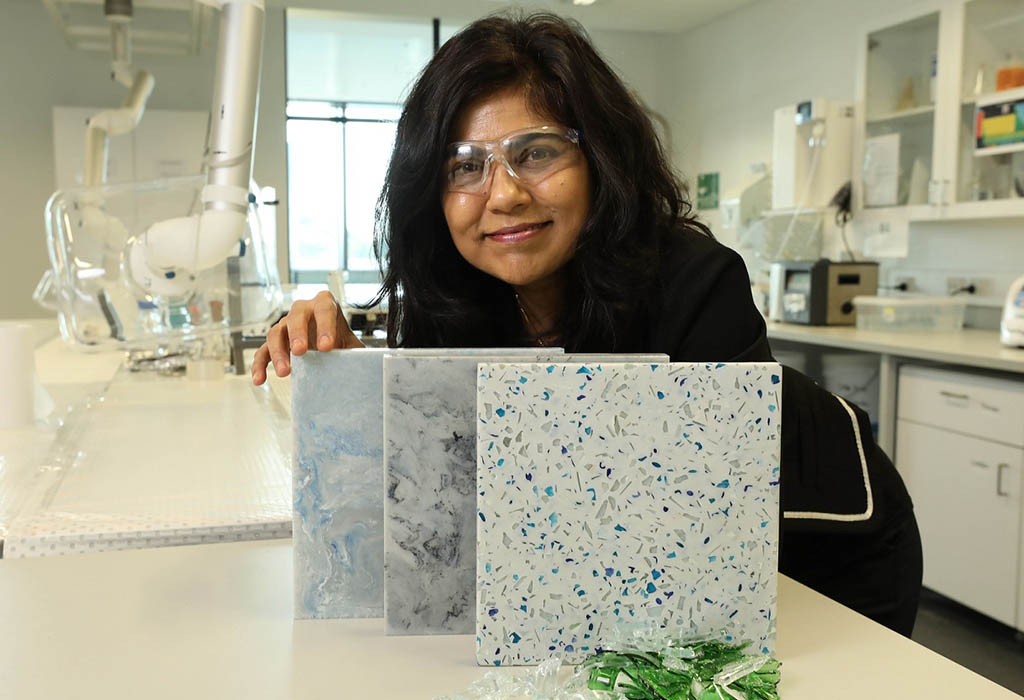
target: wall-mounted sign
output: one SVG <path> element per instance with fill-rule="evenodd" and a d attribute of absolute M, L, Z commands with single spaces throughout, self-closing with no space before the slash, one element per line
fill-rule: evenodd
<path fill-rule="evenodd" d="M 717 209 L 719 205 L 719 173 L 706 173 L 698 175 L 697 186 L 697 208 L 700 210 Z"/>

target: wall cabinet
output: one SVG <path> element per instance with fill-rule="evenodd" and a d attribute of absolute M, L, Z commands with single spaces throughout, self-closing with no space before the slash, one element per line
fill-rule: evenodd
<path fill-rule="evenodd" d="M 950 0 L 918 3 L 909 10 L 888 18 L 864 36 L 859 56 L 854 154 L 853 200 L 855 225 L 865 236 L 907 227 L 908 222 L 1024 217 L 1024 142 L 997 147 L 976 148 L 978 105 L 1024 99 L 1024 88 L 996 92 L 996 72 L 1015 57 L 1024 61 L 1024 2 L 1020 0 Z"/>
<path fill-rule="evenodd" d="M 1022 521 L 1022 477 L 1024 473 L 1024 390 L 1019 385 L 980 376 L 910 366 L 900 369 L 896 461 L 913 499 L 924 551 L 924 585 L 1006 624 L 1024 629 L 1024 525 Z"/>

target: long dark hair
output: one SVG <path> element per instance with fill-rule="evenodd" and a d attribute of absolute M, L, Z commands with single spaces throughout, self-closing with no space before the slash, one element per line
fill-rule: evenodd
<path fill-rule="evenodd" d="M 388 345 L 422 347 L 510 346 L 522 343 L 521 323 L 511 286 L 471 266 L 455 249 L 442 209 L 442 174 L 446 143 L 460 111 L 471 102 L 509 88 L 522 88 L 532 108 L 580 132 L 592 188 L 589 216 L 581 229 L 573 259 L 567 265 L 566 305 L 556 329 L 559 341 L 569 351 L 615 351 L 621 345 L 615 329 L 637 295 L 653 282 L 658 260 L 659 238 L 667 231 L 688 227 L 710 236 L 708 229 L 694 219 L 683 188 L 672 171 L 648 114 L 595 50 L 581 25 L 549 13 L 493 15 L 472 23 L 444 44 L 416 80 L 399 121 L 394 151 L 378 206 L 374 244 L 384 281 L 375 303 L 388 299 Z"/>

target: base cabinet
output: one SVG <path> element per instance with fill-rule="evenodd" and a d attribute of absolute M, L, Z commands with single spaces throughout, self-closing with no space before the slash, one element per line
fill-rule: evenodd
<path fill-rule="evenodd" d="M 898 420 L 897 460 L 911 494 L 922 538 L 924 558 L 924 585 L 1010 626 L 1016 625 L 1020 543 L 1021 485 L 1024 450 L 904 420 Z"/>
<path fill-rule="evenodd" d="M 924 585 L 1008 625 L 1024 630 L 1024 501 L 1021 484 L 1024 479 L 1024 384 L 985 375 L 906 365 L 900 368 L 898 394 L 895 462 L 911 494 L 922 539 L 924 559 Z"/>

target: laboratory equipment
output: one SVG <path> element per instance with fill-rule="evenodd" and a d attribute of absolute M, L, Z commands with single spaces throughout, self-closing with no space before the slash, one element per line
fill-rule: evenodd
<path fill-rule="evenodd" d="M 850 180 L 853 112 L 849 104 L 816 98 L 776 109 L 774 115 L 773 158 L 771 180 L 771 210 L 750 226 L 741 241 L 754 252 L 760 264 L 755 265 L 757 284 L 762 284 L 766 266 L 779 261 L 812 261 L 831 253 L 824 250 L 826 213 L 833 204 L 834 195 Z M 768 294 L 770 301 L 772 287 L 769 279 Z"/>
<path fill-rule="evenodd" d="M 232 249 L 220 263 L 192 269 L 168 268 L 164 275 L 152 275 L 145 256 L 144 239 L 154 226 L 176 218 L 199 218 L 206 181 L 201 175 L 167 180 L 67 190 L 55 193 L 47 205 L 46 221 L 54 290 L 61 333 L 70 346 L 86 350 L 148 350 L 205 337 L 207 345 L 217 345 L 216 337 L 273 322 L 280 307 L 280 282 L 266 254 L 271 245 L 264 241 L 255 203 L 249 205 L 246 225 Z M 93 210 L 104 213 L 102 226 L 86 219 Z"/>
<path fill-rule="evenodd" d="M 100 111 L 87 120 L 84 151 L 83 184 L 87 186 L 97 186 L 105 183 L 110 136 L 127 134 L 137 127 L 143 115 L 148 100 L 154 88 L 155 80 L 151 73 L 145 70 L 134 72 L 132 66 L 132 35 L 130 29 L 133 12 L 132 0 L 108 0 L 104 5 L 104 14 L 111 27 L 112 66 L 111 78 L 131 90 L 120 108 Z"/>
<path fill-rule="evenodd" d="M 876 296 L 857 296 L 853 300 L 857 315 L 856 321 L 858 329 L 883 331 L 930 332 L 950 332 L 962 330 L 967 302 L 962 297 L 913 296 L 888 297 Z"/>
<path fill-rule="evenodd" d="M 760 218 L 764 211 L 771 207 L 772 179 L 764 163 L 758 163 L 751 166 L 751 178 L 740 187 L 728 193 L 720 202 L 720 226 L 725 229 L 735 229 L 741 239 L 752 224 Z"/>
<path fill-rule="evenodd" d="M 859 295 L 876 294 L 878 286 L 878 264 L 873 262 L 835 262 L 824 258 L 814 262 L 787 262 L 775 264 L 772 270 L 769 307 L 774 318 L 788 322 L 815 325 L 853 325 L 857 319 L 853 299 Z"/>
<path fill-rule="evenodd" d="M 816 98 L 776 109 L 774 113 L 772 204 L 773 209 L 797 209 L 826 207 L 835 193 L 851 176 L 853 110 L 851 104 Z"/>
<path fill-rule="evenodd" d="M 1024 347 L 1024 276 L 1020 276 L 1009 288 L 1004 306 L 1000 328 L 1001 343 L 1011 347 Z"/>
<path fill-rule="evenodd" d="M 56 300 L 62 335 L 70 345 L 84 349 L 149 350 L 206 338 L 208 347 L 223 345 L 227 336 L 240 343 L 243 329 L 263 330 L 276 318 L 282 300 L 276 269 L 267 259 L 273 243 L 262 238 L 257 207 L 259 189 L 250 181 L 259 81 L 264 12 L 263 0 L 201 0 L 222 10 L 210 127 L 205 164 L 206 176 L 59 191 L 48 201 L 46 212 L 52 288 Z M 237 372 L 240 368 L 240 351 L 233 354 Z"/>

